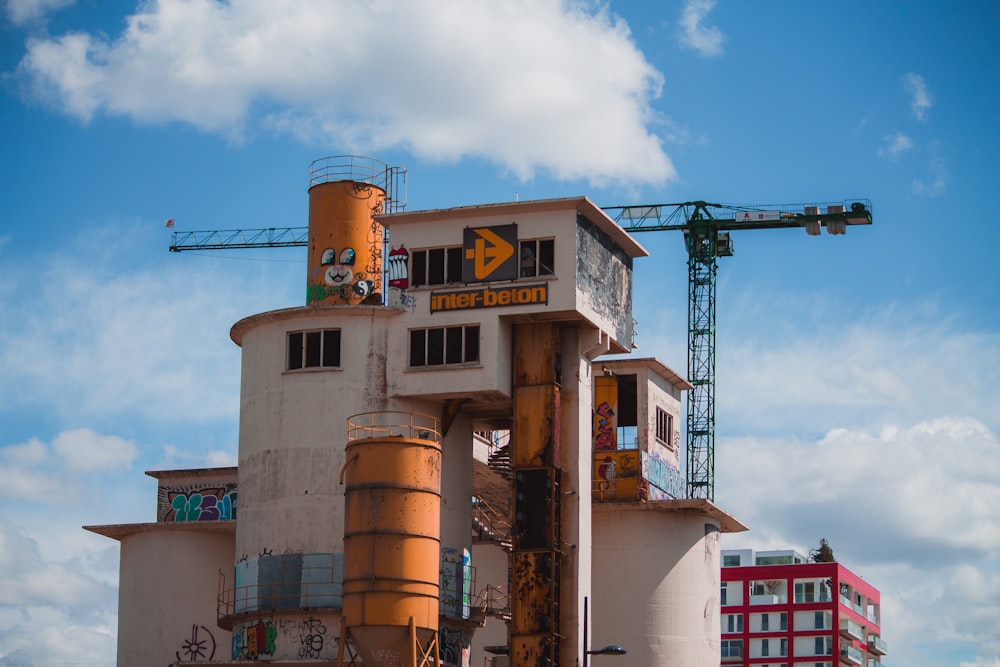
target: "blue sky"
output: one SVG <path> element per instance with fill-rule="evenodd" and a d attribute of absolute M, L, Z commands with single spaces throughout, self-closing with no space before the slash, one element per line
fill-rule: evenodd
<path fill-rule="evenodd" d="M 752 527 L 723 546 L 810 549 L 826 536 L 841 561 L 882 590 L 886 665 L 1000 667 L 1000 317 L 992 196 L 999 171 L 1000 2 L 860 1 L 479 2 L 370 3 L 364 2 L 5 0 L 0 11 L 0 477 L 0 664 L 114 664 L 118 543 L 82 531 L 80 525 L 153 521 L 156 485 L 145 470 L 234 464 L 238 434 L 239 349 L 227 338 L 231 323 L 254 312 L 304 303 L 304 250 L 171 254 L 166 217 L 183 230 L 306 225 L 308 163 L 325 155 L 362 154 L 408 168 L 408 210 L 585 194 L 602 206 L 705 200 L 736 204 L 814 203 L 866 197 L 872 201 L 875 225 L 815 239 L 795 230 L 734 233 L 735 257 L 720 260 L 717 304 L 717 502 Z M 686 265 L 680 234 L 659 231 L 638 237 L 652 256 L 637 262 L 635 299 L 639 352 L 683 371 L 686 364 Z"/>

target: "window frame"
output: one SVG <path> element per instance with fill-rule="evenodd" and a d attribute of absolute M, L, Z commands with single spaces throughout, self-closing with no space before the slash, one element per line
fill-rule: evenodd
<path fill-rule="evenodd" d="M 287 331 L 285 336 L 286 348 L 284 367 L 284 372 L 310 372 L 326 370 L 342 370 L 342 349 L 343 337 L 341 328 L 315 328 Z M 297 366 L 293 362 L 293 351 L 298 347 Z"/>
<path fill-rule="evenodd" d="M 673 425 L 673 415 L 659 406 L 656 406 L 655 413 L 655 417 L 656 421 L 654 434 L 657 441 L 668 447 L 673 447 L 672 437 Z"/>
<path fill-rule="evenodd" d="M 426 370 L 430 369 L 474 367 L 481 365 L 481 324 L 477 323 L 455 324 L 436 327 L 419 327 L 409 329 L 407 333 L 407 370 Z"/>
<path fill-rule="evenodd" d="M 543 238 L 518 239 L 518 278 L 554 277 L 555 251 L 554 245 L 555 237 L 547 237 Z M 529 251 L 532 255 L 529 260 L 526 256 Z"/>

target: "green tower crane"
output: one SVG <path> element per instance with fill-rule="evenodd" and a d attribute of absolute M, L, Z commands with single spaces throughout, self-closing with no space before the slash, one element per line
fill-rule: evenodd
<path fill-rule="evenodd" d="M 867 199 L 832 204 L 816 205 L 747 206 L 715 204 L 699 201 L 671 204 L 603 207 L 605 212 L 629 232 L 679 230 L 683 232 L 688 256 L 688 380 L 694 388 L 687 394 L 687 417 L 686 496 L 714 500 L 715 474 L 715 407 L 716 289 L 717 259 L 733 255 L 731 231 L 739 230 L 802 227 L 811 235 L 819 235 L 823 226 L 832 234 L 844 234 L 848 225 L 872 224 L 871 205 Z"/>

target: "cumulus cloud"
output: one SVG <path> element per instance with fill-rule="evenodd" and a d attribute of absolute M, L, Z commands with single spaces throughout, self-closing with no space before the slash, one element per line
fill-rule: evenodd
<path fill-rule="evenodd" d="M 123 439 L 117 436 L 103 436 L 86 427 L 62 432 L 53 441 L 54 450 L 63 457 L 71 469 L 86 472 L 129 467 L 138 452 L 133 441 Z"/>
<path fill-rule="evenodd" d="M 620 182 L 663 183 L 674 177 L 674 169 L 652 127 L 658 123 L 650 103 L 661 94 L 662 75 L 644 59 L 623 19 L 585 3 L 560 0 L 472 3 L 451 0 L 387 5 L 359 0 L 318 4 L 310 1 L 218 3 L 213 0 L 161 0 L 143 5 L 115 40 L 81 32 L 30 40 L 18 71 L 34 95 L 85 121 L 99 114 L 122 115 L 144 122 L 181 122 L 238 139 L 256 128 L 292 133 L 301 139 L 363 152 L 401 147 L 430 160 L 452 161 L 467 157 L 487 158 L 526 180 L 540 170 L 564 180 L 583 179 L 597 185 Z M 699 27 L 705 9 L 693 9 L 691 30 L 707 45 L 718 31 Z"/>
<path fill-rule="evenodd" d="M 693 49 L 703 56 L 717 56 L 722 54 L 725 36 L 716 26 L 704 24 L 707 16 L 715 6 L 715 0 L 686 0 L 682 12 L 680 21 L 681 31 L 681 42 L 684 46 Z"/>
<path fill-rule="evenodd" d="M 37 542 L 23 529 L 0 522 L 0 656 L 11 664 L 35 664 L 44 659 L 47 664 L 70 664 L 79 660 L 79 655 L 106 656 L 112 665 L 115 651 L 117 592 L 115 586 L 98 580 L 88 573 L 85 564 L 72 558 L 61 561 L 48 560 L 41 553 Z M 72 636 L 74 641 L 66 641 L 66 636 Z"/>
<path fill-rule="evenodd" d="M 913 148 L 913 142 L 910 137 L 900 132 L 895 133 L 884 137 L 882 146 L 878 149 L 877 154 L 881 157 L 894 161 L 903 153 Z"/>
<path fill-rule="evenodd" d="M 46 502 L 63 500 L 77 495 L 76 488 L 80 479 L 91 479 L 87 476 L 81 477 L 79 473 L 95 473 L 118 469 L 128 470 L 137 453 L 136 443 L 116 436 L 102 435 L 88 428 L 80 428 L 62 432 L 55 437 L 51 447 L 33 437 L 28 442 L 0 447 L 0 497 Z"/>
<path fill-rule="evenodd" d="M 944 663 L 921 659 L 918 641 L 934 641 L 964 653 L 996 656 L 1000 651 L 995 622 L 1000 613 L 1000 518 L 995 509 L 1000 501 L 1000 477 L 996 473 L 996 461 L 1000 460 L 1000 440 L 984 423 L 969 417 L 945 417 L 872 431 L 838 427 L 816 440 L 770 439 L 755 437 L 726 438 L 717 443 L 717 500 L 752 528 L 748 534 L 727 538 L 726 548 L 810 548 L 822 537 L 828 538 L 839 560 L 882 591 L 883 629 L 896 660 L 927 667 Z"/>
<path fill-rule="evenodd" d="M 928 112 L 932 106 L 932 99 L 925 81 L 921 75 L 911 72 L 904 75 L 903 80 L 903 86 L 910 99 L 910 108 L 913 115 L 918 121 L 925 121 L 927 117 Z"/>
<path fill-rule="evenodd" d="M 22 25 L 43 19 L 47 15 L 54 11 L 73 4 L 75 0 L 6 0 L 4 11 L 9 21 L 15 25 Z"/>

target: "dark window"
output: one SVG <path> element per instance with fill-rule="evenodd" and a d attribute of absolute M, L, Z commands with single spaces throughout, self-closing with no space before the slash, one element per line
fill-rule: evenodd
<path fill-rule="evenodd" d="M 428 284 L 433 285 L 445 284 L 445 248 L 433 248 L 428 251 Z"/>
<path fill-rule="evenodd" d="M 341 363 L 340 354 L 341 334 L 340 330 L 323 330 L 322 367 L 340 367 Z"/>
<path fill-rule="evenodd" d="M 461 246 L 446 249 L 446 279 L 448 283 L 458 283 L 462 282 L 463 261 L 462 263 L 463 249 Z"/>
<path fill-rule="evenodd" d="M 427 329 L 427 365 L 440 365 L 444 363 L 444 329 L 441 328 Z"/>
<path fill-rule="evenodd" d="M 464 362 L 479 362 L 479 325 L 474 325 L 465 327 L 465 349 Z"/>
<path fill-rule="evenodd" d="M 656 411 L 656 439 L 669 446 L 671 445 L 672 419 L 672 415 L 657 406 Z"/>
<path fill-rule="evenodd" d="M 767 613 L 762 614 L 761 621 L 761 631 L 769 631 L 769 617 Z"/>
<path fill-rule="evenodd" d="M 411 251 L 411 283 L 412 287 L 443 285 L 462 282 L 462 246 L 453 246 Z"/>
<path fill-rule="evenodd" d="M 463 354 L 463 331 L 462 327 L 448 327 L 446 330 L 446 354 L 445 363 L 452 364 L 462 363 L 464 361 Z"/>
<path fill-rule="evenodd" d="M 542 240 L 523 240 L 519 242 L 519 276 L 523 278 L 538 276 L 550 276 L 554 274 L 554 240 L 550 239 Z"/>
<path fill-rule="evenodd" d="M 288 334 L 288 357 L 287 370 L 294 370 L 302 368 L 303 364 L 302 353 L 304 336 L 303 332 L 294 332 Z"/>
<path fill-rule="evenodd" d="M 426 330 L 420 329 L 410 330 L 410 360 L 409 365 L 412 367 L 421 367 L 426 365 Z"/>
<path fill-rule="evenodd" d="M 411 275 L 411 283 L 414 287 L 418 287 L 427 284 L 427 255 L 426 251 L 415 251 L 411 253 L 412 270 Z"/>
<path fill-rule="evenodd" d="M 410 367 L 418 367 L 472 363 L 479 361 L 479 325 L 470 325 L 441 328 L 415 329 L 410 331 L 410 349 L 409 353 Z"/>
<path fill-rule="evenodd" d="M 339 368 L 341 361 L 341 333 L 339 329 L 320 330 L 289 332 L 287 338 L 288 345 L 286 370 L 297 370 L 305 368 Z"/>

